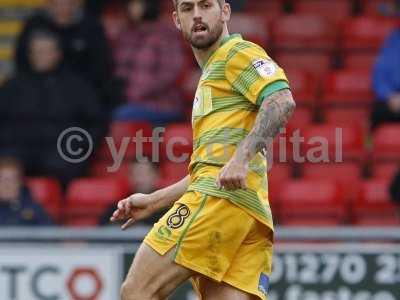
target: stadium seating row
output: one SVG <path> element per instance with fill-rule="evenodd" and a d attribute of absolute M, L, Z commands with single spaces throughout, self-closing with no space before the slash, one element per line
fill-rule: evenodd
<path fill-rule="evenodd" d="M 303 167 L 303 178 L 293 178 L 287 165 L 273 166 L 270 177 L 270 200 L 277 223 L 285 225 L 338 225 L 342 224 L 373 225 L 400 225 L 400 217 L 396 212 L 396 206 L 390 199 L 388 190 L 389 180 L 386 176 L 363 179 L 357 166 L 352 164 L 334 165 L 308 165 Z M 34 196 L 46 209 L 54 219 L 65 225 L 97 225 L 100 218 L 110 206 L 115 205 L 118 200 L 127 196 L 129 192 L 125 181 L 120 178 L 111 177 L 95 177 L 75 180 L 69 185 L 64 202 L 59 184 L 55 179 L 47 178 L 32 178 L 28 180 L 28 185 Z M 173 173 L 167 170 L 172 168 L 177 178 L 177 165 L 170 165 L 165 167 L 169 175 Z M 172 178 L 165 178 L 163 184 L 167 183 Z M 181 169 L 186 171 L 186 165 L 182 164 Z"/>
<path fill-rule="evenodd" d="M 263 15 L 241 13 L 233 15 L 230 25 L 231 32 L 240 32 L 247 39 L 264 46 L 273 57 L 282 65 L 288 67 L 296 66 L 297 69 L 308 69 L 318 74 L 326 72 L 336 63 L 336 59 L 340 60 L 344 66 L 369 69 L 373 63 L 377 53 L 383 42 L 390 32 L 398 26 L 398 22 L 391 19 L 365 16 L 353 17 L 346 19 L 339 25 L 332 24 L 329 20 L 319 15 L 286 15 L 273 22 L 268 21 Z M 188 50 L 188 60 L 193 61 L 192 56 Z"/>
<path fill-rule="evenodd" d="M 361 12 L 367 15 L 377 15 L 393 7 L 395 2 L 394 0 L 339 0 L 331 1 L 309 0 L 270 0 L 266 1 L 248 0 L 244 8 L 245 12 L 252 13 L 257 13 L 262 12 L 269 17 L 278 17 L 288 11 L 299 13 L 305 13 L 318 14 L 330 19 L 336 20 L 350 15 L 354 12 Z M 162 9 L 165 14 L 170 14 L 172 7 L 171 1 L 163 1 L 163 7 Z"/>
<path fill-rule="evenodd" d="M 285 136 L 286 140 L 286 145 L 290 145 L 290 140 L 295 130 L 299 130 L 301 137 L 305 139 L 301 146 L 301 150 L 306 151 L 315 146 L 312 142 L 314 137 L 324 138 L 329 145 L 329 149 L 336 150 L 336 140 L 340 137 L 342 145 L 344 158 L 355 158 L 359 160 L 365 157 L 372 158 L 375 160 L 396 160 L 400 158 L 400 140 L 397 138 L 400 132 L 400 125 L 396 124 L 387 124 L 382 126 L 375 131 L 372 136 L 373 144 L 372 150 L 365 147 L 366 130 L 357 124 L 357 120 L 351 120 L 350 124 L 348 117 L 356 117 L 361 113 L 357 110 L 354 111 L 345 109 L 341 110 L 337 109 L 333 111 L 328 110 L 328 118 L 334 119 L 330 122 L 320 123 L 312 123 L 310 112 L 306 109 L 300 109 L 288 125 Z M 124 140 L 128 144 L 126 154 L 130 159 L 139 151 L 143 151 L 144 154 L 151 155 L 154 148 L 160 150 L 161 161 L 166 158 L 166 145 L 173 139 L 179 138 L 180 143 L 174 143 L 173 151 L 176 156 L 191 152 L 192 136 L 192 130 L 190 124 L 185 123 L 181 124 L 172 124 L 167 126 L 163 138 L 163 143 L 152 143 L 152 128 L 150 124 L 146 122 L 113 122 L 109 135 L 112 139 L 112 142 L 118 150 Z M 97 155 L 99 160 L 111 161 L 111 154 L 110 145 L 105 142 Z M 334 117 L 343 112 L 342 121 L 337 121 Z M 136 140 L 131 138 L 136 136 Z M 138 140 L 143 145 L 139 145 Z M 307 122 L 307 117 L 310 122 Z"/>
<path fill-rule="evenodd" d="M 290 82 L 291 87 L 298 105 L 312 107 L 330 107 L 335 106 L 344 107 L 348 107 L 368 108 L 372 103 L 374 96 L 372 89 L 372 80 L 370 71 L 354 68 L 345 69 L 332 71 L 322 78 L 317 78 L 309 71 L 298 68 L 301 63 L 301 58 L 297 58 L 296 69 L 292 67 L 285 68 L 285 72 Z M 186 99 L 191 103 L 196 90 L 200 74 L 197 68 L 187 72 L 187 76 L 182 79 L 181 85 Z M 277 60 L 284 65 L 286 60 Z M 321 64 L 317 67 L 323 67 Z M 294 55 L 292 59 L 296 59 Z"/>
<path fill-rule="evenodd" d="M 400 159 L 400 143 L 398 139 L 400 132 L 400 124 L 389 124 L 376 129 L 372 138 L 374 147 L 372 151 L 365 150 L 363 136 L 359 127 L 346 125 L 343 129 L 343 163 L 315 163 L 295 161 L 289 159 L 287 163 L 275 162 L 269 175 L 271 199 L 278 222 L 285 224 L 309 224 L 313 223 L 334 224 L 350 223 L 363 224 L 381 223 L 392 224 L 399 222 L 387 193 L 389 181 L 397 170 Z M 67 189 L 66 202 L 62 202 L 63 198 L 59 184 L 55 180 L 46 178 L 35 178 L 28 180 L 28 184 L 36 198 L 40 200 L 54 218 L 68 225 L 94 225 L 108 206 L 129 193 L 127 181 L 129 170 L 129 162 L 136 150 L 135 144 L 120 169 L 114 173 L 107 170 L 112 164 L 111 158 L 100 151 L 92 166 L 91 177 L 73 181 Z M 328 141 L 329 157 L 332 162 L 336 143 L 336 125 L 320 124 L 302 128 L 305 142 L 301 147 L 300 156 L 306 156 L 306 152 L 319 143 L 306 143 L 313 138 L 324 138 Z M 151 136 L 151 125 L 145 122 L 131 123 L 117 122 L 112 125 L 110 134 L 118 147 L 124 138 L 139 136 Z M 175 144 L 174 153 L 178 155 L 191 152 L 191 127 L 186 124 L 174 124 L 167 127 L 161 145 L 161 153 L 166 150 L 164 145 L 173 138 L 180 137 L 188 141 L 188 144 Z M 166 160 L 165 154 L 161 154 L 160 180 L 156 185 L 163 187 L 172 184 L 187 174 L 187 163 L 173 163 Z M 144 152 L 151 153 L 152 145 L 148 142 L 148 148 L 143 147 Z M 287 157 L 291 158 L 290 151 L 286 149 Z M 289 144 L 286 139 L 285 146 Z"/>

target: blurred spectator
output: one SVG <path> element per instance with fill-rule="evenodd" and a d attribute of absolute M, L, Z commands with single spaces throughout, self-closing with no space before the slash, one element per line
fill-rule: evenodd
<path fill-rule="evenodd" d="M 36 202 L 32 198 L 29 190 L 23 187 L 23 170 L 22 166 L 18 160 L 11 158 L 0 158 L 0 225 L 7 226 L 26 225 L 52 225 L 52 221 L 43 208 Z"/>
<path fill-rule="evenodd" d="M 132 192 L 139 193 L 149 194 L 155 191 L 157 187 L 157 183 L 159 179 L 159 175 L 158 170 L 152 162 L 148 161 L 146 162 L 134 162 L 130 165 L 129 174 L 129 179 L 128 177 L 130 187 Z"/>
<path fill-rule="evenodd" d="M 167 123 L 181 118 L 182 106 L 181 96 L 177 89 L 176 82 L 183 69 L 184 54 L 181 46 L 179 34 L 171 23 L 159 20 L 160 4 L 155 0 L 131 0 L 126 3 L 130 22 L 128 28 L 122 32 L 116 47 L 115 59 L 116 63 L 116 76 L 124 82 L 125 90 L 125 97 L 129 103 L 117 109 L 114 115 L 114 119 L 121 120 L 147 120 L 159 124 Z"/>
<path fill-rule="evenodd" d="M 374 106 L 371 123 L 373 129 L 379 125 L 379 124 L 387 122 L 400 122 L 400 28 L 394 31 L 387 39 L 379 56 L 374 70 L 373 79 L 373 83 L 374 89 L 377 99 Z"/>
<path fill-rule="evenodd" d="M 16 62 L 18 71 L 25 71 L 29 65 L 28 48 L 28 41 L 31 33 L 39 29 L 44 29 L 53 31 L 59 35 L 61 39 L 65 62 L 69 68 L 78 73 L 86 80 L 92 84 L 97 88 L 104 101 L 109 101 L 111 90 L 111 78 L 112 62 L 111 51 L 108 46 L 103 27 L 97 18 L 83 10 L 83 0 L 49 0 L 46 9 L 39 11 L 28 19 L 17 43 L 16 58 Z M 111 105 L 107 102 L 107 106 Z"/>
<path fill-rule="evenodd" d="M 72 164 L 62 159 L 57 149 L 57 139 L 61 132 L 70 127 L 82 127 L 90 133 L 95 144 L 97 143 L 103 131 L 101 127 L 104 123 L 95 92 L 87 83 L 76 74 L 69 71 L 62 64 L 62 53 L 58 38 L 52 31 L 34 31 L 28 41 L 29 62 L 23 73 L 19 72 L 0 89 L 0 152 L 16 155 L 22 159 L 29 175 L 49 175 L 58 177 L 64 184 L 73 178 L 82 175 L 86 166 L 85 162 L 78 164 Z M 63 150 L 77 151 L 81 148 L 89 149 L 89 144 L 75 139 L 63 146 Z"/>
<path fill-rule="evenodd" d="M 159 180 L 159 174 L 158 170 L 154 164 L 149 161 L 145 162 L 132 162 L 129 169 L 128 180 L 131 191 L 131 193 L 136 193 L 149 194 L 157 190 L 157 184 Z M 101 219 L 100 224 L 105 225 L 110 223 L 110 218 L 115 209 L 115 205 L 112 205 L 107 211 Z M 145 220 L 145 223 L 150 225 L 153 224 L 161 217 L 162 213 L 159 213 Z"/>
<path fill-rule="evenodd" d="M 391 196 L 393 200 L 400 204 L 400 169 L 393 179 L 393 180 L 391 184 L 390 190 Z"/>

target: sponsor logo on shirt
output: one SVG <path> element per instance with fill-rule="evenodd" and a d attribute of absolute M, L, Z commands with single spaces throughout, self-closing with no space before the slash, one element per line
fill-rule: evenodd
<path fill-rule="evenodd" d="M 267 78 L 271 77 L 275 75 L 278 69 L 278 68 L 275 62 L 271 60 L 263 59 L 258 59 L 253 62 L 253 65 L 261 77 L 266 78 Z"/>

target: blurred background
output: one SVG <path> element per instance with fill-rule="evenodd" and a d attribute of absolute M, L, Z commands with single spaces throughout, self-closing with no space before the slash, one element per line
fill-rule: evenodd
<path fill-rule="evenodd" d="M 117 201 L 133 192 L 148 193 L 176 182 L 187 174 L 188 161 L 177 163 L 168 159 L 166 145 L 169 140 L 179 137 L 191 142 L 191 112 L 193 99 L 201 73 L 188 46 L 174 27 L 171 18 L 172 0 L 138 0 L 111 1 L 71 0 L 0 0 L 0 299 L 117 299 L 119 285 L 138 245 L 159 214 L 123 234 L 108 221 Z M 269 197 L 275 218 L 277 244 L 270 300 L 400 300 L 400 137 L 400 0 L 230 0 L 234 12 L 229 29 L 263 46 L 274 60 L 286 70 L 298 107 L 286 130 L 275 143 L 273 164 L 269 173 Z M 81 128 L 91 139 L 73 137 L 64 144 L 59 137 L 69 128 Z M 113 137 L 114 149 L 125 149 L 121 164 L 114 169 L 113 148 L 104 137 Z M 190 154 L 192 145 L 175 144 L 172 150 L 176 156 Z M 172 299 L 197 299 L 186 285 Z M 327 157 L 314 149 L 312 162 L 307 155 L 312 149 L 325 147 L 316 137 L 327 140 Z M 164 127 L 162 144 L 151 139 L 153 128 Z M 304 139 L 297 153 L 290 138 L 297 131 Z M 139 133 L 149 139 L 139 147 L 132 139 Z M 340 143 L 343 151 L 337 160 L 338 127 L 341 131 Z M 298 153 L 308 158 L 303 162 L 296 159 Z M 73 155 L 66 158 L 59 152 Z M 81 153 L 90 153 L 82 160 Z M 138 159 L 139 154 L 149 160 Z"/>

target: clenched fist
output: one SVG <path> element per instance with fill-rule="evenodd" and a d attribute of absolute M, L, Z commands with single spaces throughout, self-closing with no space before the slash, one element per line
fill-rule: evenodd
<path fill-rule="evenodd" d="M 217 187 L 221 189 L 222 188 L 228 190 L 247 189 L 246 181 L 249 169 L 248 164 L 240 162 L 232 158 L 222 169 L 219 174 L 216 181 Z"/>

